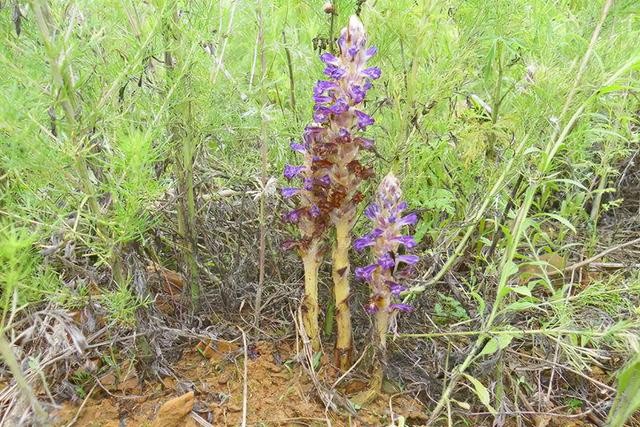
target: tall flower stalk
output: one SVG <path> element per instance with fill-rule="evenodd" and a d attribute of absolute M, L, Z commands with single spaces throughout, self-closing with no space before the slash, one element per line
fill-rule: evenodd
<path fill-rule="evenodd" d="M 356 209 L 363 196 L 358 189 L 361 182 L 372 175 L 372 169 L 362 165 L 359 160 L 361 150 L 373 149 L 373 141 L 361 136 L 362 131 L 374 123 L 374 119 L 361 110 L 361 106 L 373 80 L 379 79 L 381 72 L 377 67 L 367 67 L 366 63 L 378 50 L 374 47 L 366 48 L 366 36 L 363 25 L 356 16 L 352 16 L 347 27 L 343 29 L 337 43 L 340 52 L 338 57 L 326 52 L 319 58 L 327 65 L 323 72 L 329 79 L 318 81 L 314 88 L 313 123 L 305 129 L 303 144 L 292 144 L 292 149 L 304 154 L 304 164 L 299 166 L 286 165 L 284 174 L 287 179 L 301 178 L 303 183 L 302 188 L 283 188 L 283 197 L 299 197 L 299 207 L 285 215 L 285 220 L 298 223 L 302 238 L 293 244 L 299 247 L 305 270 L 305 298 L 303 304 L 303 318 L 307 332 L 313 343 L 318 334 L 317 277 L 318 268 L 322 258 L 321 247 L 328 225 L 335 227 L 335 242 L 332 252 L 332 276 L 334 284 L 337 329 L 336 350 L 336 364 L 343 369 L 350 365 L 352 349 L 351 318 L 348 303 L 350 292 L 349 280 L 350 266 L 348 257 L 351 244 L 351 232 L 355 219 Z"/>
<path fill-rule="evenodd" d="M 372 223 L 372 231 L 354 241 L 354 248 L 359 251 L 369 247 L 373 258 L 373 263 L 364 267 L 356 268 L 356 277 L 367 282 L 370 287 L 370 298 L 365 309 L 375 318 L 375 328 L 374 341 L 376 345 L 376 361 L 370 389 L 362 400 L 370 400 L 380 389 L 383 377 L 383 365 L 386 359 L 386 339 L 391 317 L 398 311 L 410 311 L 412 307 L 398 301 L 400 293 L 407 289 L 397 281 L 411 273 L 411 267 L 420 259 L 417 255 L 405 253 L 417 244 L 412 235 L 403 234 L 406 227 L 417 223 L 417 215 L 413 213 L 402 216 L 403 211 L 407 209 L 407 203 L 401 200 L 402 193 L 398 179 L 390 172 L 383 180 L 379 186 L 375 201 L 364 211 L 365 215 Z"/>

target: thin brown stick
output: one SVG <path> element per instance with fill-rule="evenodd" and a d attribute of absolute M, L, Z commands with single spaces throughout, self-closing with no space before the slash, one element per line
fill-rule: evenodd
<path fill-rule="evenodd" d="M 242 417 L 242 422 L 241 427 L 247 427 L 248 398 L 248 358 L 247 341 L 245 331 L 239 328 L 242 334 L 244 351 L 244 358 L 243 381 L 243 394 Z"/>

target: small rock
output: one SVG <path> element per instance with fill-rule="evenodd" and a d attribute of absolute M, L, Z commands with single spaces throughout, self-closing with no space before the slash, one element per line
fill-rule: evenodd
<path fill-rule="evenodd" d="M 192 410 L 195 402 L 193 391 L 165 402 L 161 407 L 151 427 L 179 427 L 184 426 L 187 422 L 187 418 Z"/>

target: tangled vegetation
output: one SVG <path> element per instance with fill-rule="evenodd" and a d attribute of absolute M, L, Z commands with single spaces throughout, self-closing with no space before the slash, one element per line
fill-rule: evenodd
<path fill-rule="evenodd" d="M 608 426 L 639 425 L 640 389 L 640 167 L 640 3 L 636 0 L 337 0 L 330 2 L 287 0 L 148 1 L 0 0 L 0 425 L 217 425 L 583 425 Z"/>

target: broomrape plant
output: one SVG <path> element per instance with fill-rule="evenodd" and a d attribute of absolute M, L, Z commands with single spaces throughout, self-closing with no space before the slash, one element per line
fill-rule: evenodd
<path fill-rule="evenodd" d="M 401 200 L 402 193 L 398 179 L 391 171 L 383 180 L 378 189 L 375 202 L 366 208 L 364 214 L 372 223 L 373 228 L 369 233 L 354 241 L 354 248 L 359 251 L 369 248 L 373 257 L 373 263 L 364 267 L 355 268 L 356 277 L 367 282 L 370 286 L 371 294 L 366 310 L 375 317 L 375 330 L 374 339 L 377 355 L 374 374 L 368 394 L 372 398 L 380 389 L 383 377 L 382 364 L 386 358 L 386 337 L 389 327 L 390 318 L 398 311 L 409 311 L 413 308 L 409 305 L 395 301 L 406 288 L 397 281 L 411 274 L 413 265 L 418 262 L 419 257 L 413 254 L 401 253 L 401 246 L 406 250 L 417 246 L 413 236 L 403 234 L 403 229 L 410 225 L 415 225 L 418 219 L 416 214 L 412 213 L 402 216 L 402 212 L 407 209 L 407 203 Z"/>
<path fill-rule="evenodd" d="M 374 46 L 367 48 L 365 28 L 356 16 L 352 16 L 347 27 L 343 29 L 337 41 L 339 56 L 325 53 L 319 57 L 326 65 L 324 72 L 330 79 L 318 81 L 314 89 L 313 123 L 305 129 L 304 144 L 292 144 L 292 149 L 304 154 L 304 164 L 299 166 L 286 165 L 283 175 L 289 180 L 299 177 L 303 182 L 302 188 L 283 188 L 282 193 L 285 198 L 297 196 L 299 200 L 299 207 L 284 215 L 287 221 L 298 223 L 302 239 L 291 244 L 299 247 L 305 270 L 305 297 L 303 303 L 303 320 L 310 339 L 316 349 L 319 345 L 318 331 L 317 272 L 321 259 L 320 246 L 328 225 L 335 227 L 335 240 L 332 253 L 332 272 L 336 311 L 337 333 L 335 352 L 336 364 L 343 369 L 350 365 L 352 349 L 351 320 L 348 302 L 350 291 L 349 279 L 350 267 L 348 256 L 351 243 L 351 230 L 354 224 L 358 204 L 364 199 L 359 189 L 360 183 L 373 175 L 372 168 L 363 166 L 360 161 L 360 150 L 373 149 L 373 141 L 360 135 L 375 120 L 360 109 L 368 90 L 372 88 L 372 81 L 378 79 L 382 72 L 376 67 L 367 67 L 367 62 L 378 51 Z"/>

